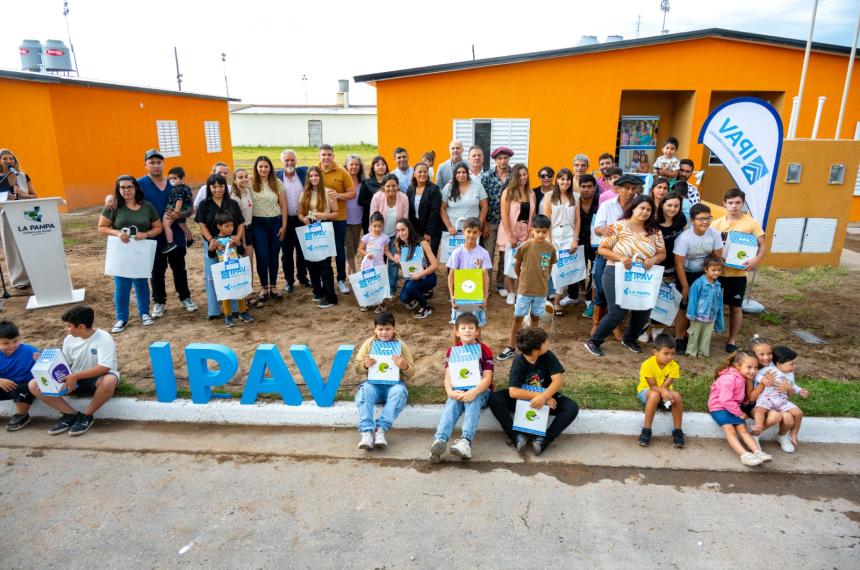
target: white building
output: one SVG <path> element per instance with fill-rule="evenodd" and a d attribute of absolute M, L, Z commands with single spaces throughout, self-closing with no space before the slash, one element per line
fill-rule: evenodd
<path fill-rule="evenodd" d="M 361 105 L 339 106 L 331 105 L 239 105 L 231 108 L 230 115 L 231 141 L 234 146 L 318 146 L 323 143 L 335 145 L 377 144 L 377 106 Z"/>

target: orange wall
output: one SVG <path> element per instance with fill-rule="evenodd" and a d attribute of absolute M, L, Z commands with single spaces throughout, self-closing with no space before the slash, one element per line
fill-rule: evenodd
<path fill-rule="evenodd" d="M 797 90 L 804 50 L 714 38 L 671 43 L 397 79 L 377 81 L 379 151 L 388 158 L 395 146 L 403 145 L 416 156 L 432 147 L 444 161 L 452 134 L 453 118 L 531 118 L 529 162 L 533 177 L 540 165 L 569 166 L 575 153 L 584 152 L 595 162 L 601 152 L 614 152 L 618 119 L 621 112 L 622 91 L 695 91 L 694 96 L 680 99 L 668 92 L 675 115 L 671 119 L 685 131 L 672 133 L 661 128 L 660 139 L 674 133 L 699 168 L 704 148 L 694 141 L 712 105 L 712 92 L 730 91 L 784 93 L 788 96 L 775 102 L 786 127 L 791 98 Z M 818 137 L 833 137 L 847 63 L 847 56 L 813 52 L 808 73 L 805 100 L 800 117 L 798 136 L 810 135 L 818 95 L 828 96 Z M 842 133 L 851 137 L 855 123 L 860 120 L 860 61 L 856 65 Z M 667 61 L 671 61 L 672 74 L 647 73 Z M 657 96 L 652 103 L 656 111 L 668 105 Z M 636 104 L 637 108 L 647 112 L 647 105 Z M 679 109 L 688 116 L 678 118 Z"/>
<path fill-rule="evenodd" d="M 16 153 L 42 196 L 58 195 L 66 198 L 69 210 L 101 203 L 105 194 L 112 192 L 115 178 L 121 174 L 144 175 L 143 157 L 145 150 L 158 146 L 156 120 L 178 120 L 181 156 L 166 159 L 166 168 L 177 165 L 185 167 L 188 183 L 195 184 L 205 180 L 214 162 L 221 161 L 233 165 L 227 101 L 97 87 L 0 80 L 0 101 L 4 108 L 32 109 L 31 117 L 15 119 L 29 128 L 17 128 L 8 137 L 4 127 L 1 140 Z M 222 152 L 206 153 L 203 121 L 220 120 Z M 7 106 L 7 101 L 17 103 L 14 107 Z"/>

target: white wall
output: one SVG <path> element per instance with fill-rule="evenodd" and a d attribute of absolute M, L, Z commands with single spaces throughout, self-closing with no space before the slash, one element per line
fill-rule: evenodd
<path fill-rule="evenodd" d="M 361 143 L 377 145 L 377 115 L 314 115 L 308 114 L 286 115 L 273 115 L 230 113 L 231 143 L 236 146 L 308 146 L 308 120 L 322 120 L 322 139 L 324 143 L 335 145 L 357 144 Z"/>

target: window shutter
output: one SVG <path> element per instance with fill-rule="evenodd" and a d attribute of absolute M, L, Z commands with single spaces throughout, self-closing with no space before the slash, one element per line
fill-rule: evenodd
<path fill-rule="evenodd" d="M 464 149 L 464 155 L 468 152 L 469 147 L 473 145 L 474 136 L 473 135 L 473 123 L 471 119 L 455 119 L 453 122 L 453 139 L 459 140 L 462 142 Z"/>
<path fill-rule="evenodd" d="M 204 133 L 207 151 L 207 153 L 221 152 L 222 148 L 220 130 L 220 121 L 204 121 Z"/>
<path fill-rule="evenodd" d="M 506 146 L 515 152 L 511 160 L 511 165 L 518 163 L 522 163 L 528 166 L 529 148 L 530 119 L 492 119 L 491 144 L 492 149 L 502 146 Z"/>
<path fill-rule="evenodd" d="M 180 156 L 180 148 L 178 130 L 178 122 L 174 120 L 156 120 L 158 143 L 158 148 L 165 158 L 172 157 L 176 157 Z"/>

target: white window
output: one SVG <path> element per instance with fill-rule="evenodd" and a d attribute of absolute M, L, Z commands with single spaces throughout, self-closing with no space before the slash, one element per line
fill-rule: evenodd
<path fill-rule="evenodd" d="M 220 121 L 204 121 L 204 131 L 207 153 L 221 152 L 222 148 L 220 130 Z"/>
<path fill-rule="evenodd" d="M 857 175 L 856 178 L 855 182 L 854 193 L 853 191 L 854 196 L 860 196 L 860 167 L 858 167 Z"/>
<path fill-rule="evenodd" d="M 521 163 L 528 165 L 530 123 L 530 119 L 511 119 L 455 119 L 453 123 L 453 138 L 460 140 L 463 144 L 465 150 L 474 145 L 480 146 L 484 150 L 485 160 L 485 169 L 495 165 L 490 158 L 490 152 L 500 146 L 507 146 L 515 152 L 510 164 Z"/>
<path fill-rule="evenodd" d="M 178 129 L 178 122 L 174 120 L 156 120 L 158 143 L 158 147 L 165 158 L 180 156 L 180 149 Z"/>

